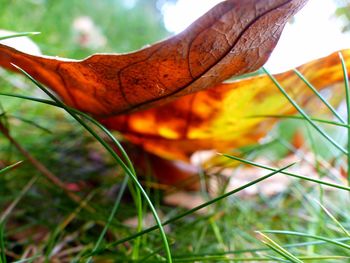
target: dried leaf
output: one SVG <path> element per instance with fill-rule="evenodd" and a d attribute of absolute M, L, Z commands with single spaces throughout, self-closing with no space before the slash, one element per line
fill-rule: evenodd
<path fill-rule="evenodd" d="M 297 112 L 280 92 L 268 76 L 263 75 L 231 83 L 221 84 L 213 88 L 183 97 L 175 101 L 159 107 L 126 115 L 103 119 L 102 122 L 110 128 L 120 131 L 132 142 L 142 146 L 145 150 L 170 159 L 179 159 L 187 161 L 195 151 L 216 149 L 224 152 L 232 149 L 257 143 L 259 139 L 265 136 L 277 120 L 270 118 L 251 118 L 251 116 L 261 115 L 292 114 Z M 341 65 L 338 53 L 334 53 L 328 57 L 311 62 L 298 68 L 313 85 L 320 90 L 332 88 L 330 93 L 338 103 L 344 96 L 345 89 Z M 316 114 L 322 109 L 319 103 L 315 103 L 315 96 L 300 78 L 292 70 L 275 76 L 280 83 L 297 102 Z M 347 62 L 348 72 L 350 72 L 350 49 L 341 52 Z"/>
<path fill-rule="evenodd" d="M 30 75 L 56 92 L 68 105 L 97 116 L 108 116 L 132 111 L 142 108 L 147 108 L 181 96 L 211 87 L 231 77 L 256 70 L 266 61 L 277 42 L 285 24 L 308 0 L 276 0 L 272 1 L 260 0 L 226 0 L 219 4 L 189 27 L 186 31 L 169 39 L 133 53 L 117 55 L 94 55 L 84 60 L 79 61 L 29 55 L 4 45 L 0 45 L 0 65 L 13 70 L 12 63 L 27 71 Z"/>

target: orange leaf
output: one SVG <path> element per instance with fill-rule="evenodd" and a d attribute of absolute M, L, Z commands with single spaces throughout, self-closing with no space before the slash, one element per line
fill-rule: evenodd
<path fill-rule="evenodd" d="M 280 92 L 268 76 L 263 75 L 217 86 L 194 94 L 188 95 L 170 103 L 155 108 L 126 115 L 102 119 L 103 123 L 108 127 L 120 131 L 132 142 L 142 146 L 145 150 L 166 158 L 188 161 L 190 156 L 196 151 L 213 149 L 224 152 L 232 149 L 257 143 L 271 128 L 277 121 L 271 118 L 251 118 L 251 116 L 262 115 L 291 114 L 297 113 L 295 109 Z M 327 57 L 312 62 L 297 68 L 313 85 L 320 90 L 332 87 L 331 93 L 338 103 L 344 96 L 345 89 L 342 69 L 338 52 Z M 312 93 L 302 80 L 291 70 L 275 76 L 282 86 L 299 104 L 303 105 L 314 113 L 318 113 L 322 108 L 319 103 L 315 103 L 315 95 L 313 99 Z M 347 62 L 348 72 L 350 72 L 350 49 L 341 52 Z"/>
<path fill-rule="evenodd" d="M 133 53 L 118 55 L 94 55 L 84 60 L 79 61 L 29 55 L 4 45 L 0 45 L 0 65 L 14 70 L 10 63 L 15 64 L 25 70 L 33 77 L 55 91 L 68 105 L 97 116 L 110 116 L 152 106 L 191 93 L 211 87 L 231 77 L 256 70 L 264 64 L 277 42 L 286 23 L 308 0 L 276 0 L 272 1 L 256 0 L 226 0 L 219 4 L 189 27 L 186 31 L 169 39 Z"/>

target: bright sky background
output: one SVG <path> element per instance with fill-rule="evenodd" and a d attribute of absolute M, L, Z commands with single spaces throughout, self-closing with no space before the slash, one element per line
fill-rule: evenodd
<path fill-rule="evenodd" d="M 350 34 L 341 34 L 339 19 L 334 18 L 334 13 L 336 6 L 333 0 L 310 0 L 308 4 L 296 15 L 294 24 L 288 24 L 277 47 L 273 53 L 266 67 L 274 72 L 283 71 L 299 65 L 316 58 L 320 58 L 340 49 L 346 48 L 350 48 Z M 180 0 L 175 4 L 168 3 L 164 5 L 162 9 L 166 28 L 171 32 L 177 33 L 183 30 L 196 19 L 222 0 Z"/>

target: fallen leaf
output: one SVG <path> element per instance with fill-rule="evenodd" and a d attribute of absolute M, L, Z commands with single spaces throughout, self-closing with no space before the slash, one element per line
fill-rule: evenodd
<path fill-rule="evenodd" d="M 102 55 L 98 54 L 81 61 L 35 56 L 26 54 L 4 45 L 0 45 L 0 66 L 15 70 L 11 64 L 15 64 L 27 72 L 33 77 L 55 91 L 67 104 L 80 110 L 96 116 L 109 116 L 151 107 L 170 100 L 211 87 L 231 77 L 254 71 L 261 67 L 265 62 L 274 48 L 285 25 L 288 21 L 298 10 L 304 6 L 307 0 L 277 0 L 273 1 L 257 0 L 226 0 L 219 4 L 195 22 L 185 31 L 167 40 L 155 44 L 134 53 L 117 55 Z"/>
<path fill-rule="evenodd" d="M 186 96 L 167 104 L 154 108 L 125 115 L 108 118 L 100 120 L 108 127 L 119 131 L 131 142 L 141 146 L 147 151 L 169 159 L 188 161 L 193 153 L 200 150 L 215 150 L 223 152 L 240 147 L 255 144 L 269 132 L 278 119 L 264 117 L 258 118 L 251 118 L 251 116 L 261 115 L 292 114 L 296 113 L 295 109 L 280 92 L 268 76 L 262 75 L 230 83 L 222 84 L 210 89 Z M 342 68 L 337 52 L 329 56 L 312 62 L 297 68 L 317 89 L 322 90 L 331 89 L 330 93 L 334 100 L 335 105 L 344 98 L 345 89 Z M 316 115 L 322 111 L 322 103 L 317 103 L 317 99 L 303 81 L 292 70 L 275 76 L 285 90 L 301 105 Z M 348 72 L 350 72 L 350 49 L 341 51 L 347 63 Z"/>

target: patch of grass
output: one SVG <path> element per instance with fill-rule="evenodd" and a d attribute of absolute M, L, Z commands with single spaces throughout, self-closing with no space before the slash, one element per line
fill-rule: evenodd
<path fill-rule="evenodd" d="M 224 154 L 228 162 L 240 162 L 233 174 L 244 173 L 246 167 L 256 167 L 256 171 L 265 170 L 265 175 L 229 190 L 229 181 L 221 172 L 217 173 L 219 194 L 211 196 L 203 186 L 203 204 L 190 209 L 169 206 L 163 203 L 164 192 L 136 176 L 136 172 L 123 146 L 127 145 L 119 134 L 112 134 L 92 118 L 66 106 L 49 93 L 52 100 L 48 100 L 32 86 L 43 87 L 33 80 L 35 85 L 17 75 L 1 72 L 1 76 L 11 82 L 2 81 L 0 122 L 4 132 L 8 132 L 20 146 L 64 184 L 55 184 L 44 176 L 6 136 L 0 136 L 0 203 L 2 219 L 0 226 L 0 262 L 32 262 L 39 261 L 76 262 L 270 262 L 345 262 L 350 258 L 350 239 L 348 233 L 350 225 L 349 188 L 341 177 L 334 175 L 347 169 L 346 153 L 350 150 L 330 137 L 323 124 L 333 127 L 349 128 L 349 122 L 344 120 L 330 104 L 318 92 L 314 93 L 335 115 L 340 122 L 325 118 L 312 118 L 289 97 L 292 104 L 297 107 L 302 116 L 270 116 L 288 119 L 293 118 L 297 120 L 283 122 L 270 133 L 271 142 L 243 149 L 239 158 L 231 154 Z M 289 186 L 269 196 L 261 192 L 252 196 L 244 192 L 255 187 L 272 187 L 264 182 L 272 178 L 290 178 Z M 284 131 L 293 129 L 296 125 L 304 128 L 307 147 L 294 150 Z M 342 153 L 326 158 L 317 150 L 321 140 L 327 144 L 331 143 Z M 57 49 L 64 45 L 62 53 L 80 55 L 89 51 L 83 49 L 76 53 L 71 50 L 71 39 L 58 45 Z M 281 160 L 287 159 L 291 155 L 297 156 L 301 160 L 292 167 L 299 172 L 287 170 L 288 163 L 281 164 Z M 16 3 L 17 13 L 24 13 L 19 9 L 36 4 L 26 0 L 22 5 Z M 135 217 L 139 227 L 133 228 L 126 224 L 126 220 Z M 67 1 L 50 4 L 60 7 L 57 12 L 68 5 Z M 150 211 L 156 220 L 149 222 L 145 219 Z M 40 39 L 55 37 L 40 29 L 43 33 Z M 270 166 L 260 163 L 262 157 L 269 160 Z M 119 149 L 121 156 L 116 155 L 111 145 Z M 202 176 L 202 186 L 207 185 L 206 178 Z M 206 213 L 198 213 L 203 208 L 208 208 Z M 6 2 L 6 12 L 12 9 Z M 71 198 L 67 191 L 74 194 L 75 198 Z M 56 48 L 45 47 L 52 52 Z M 310 161 L 309 155 L 316 157 Z M 53 15 L 50 24 L 55 21 Z M 69 36 L 67 27 L 64 31 Z"/>

